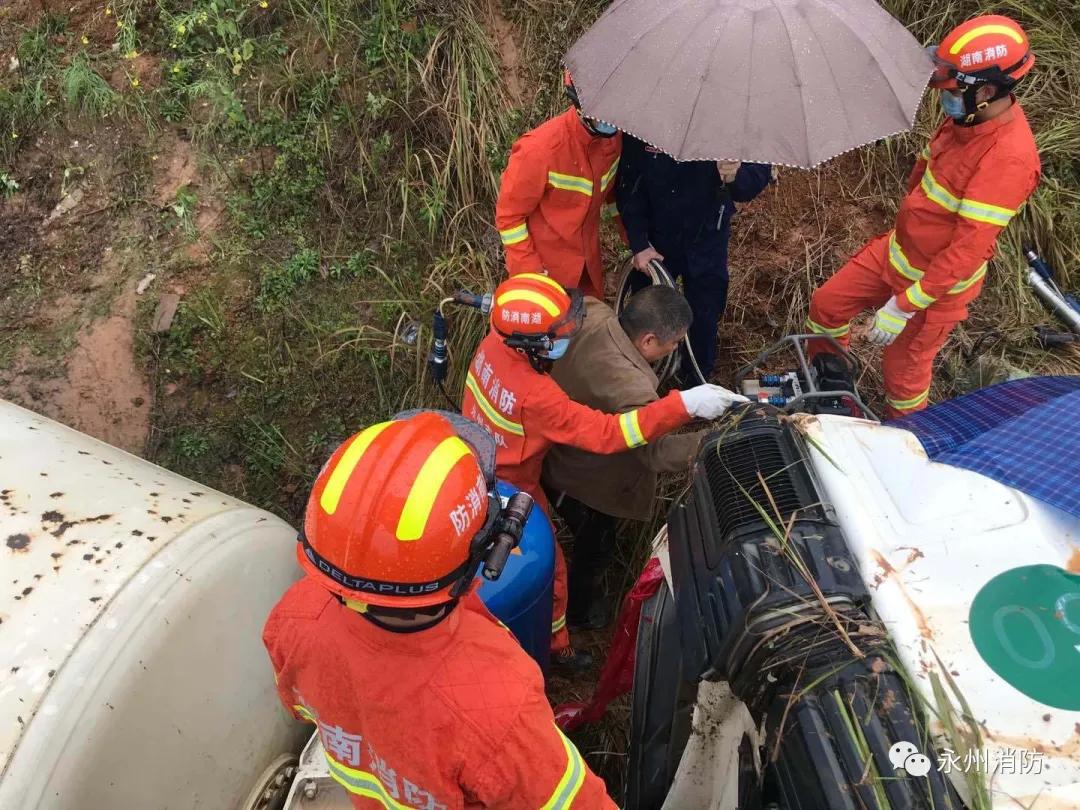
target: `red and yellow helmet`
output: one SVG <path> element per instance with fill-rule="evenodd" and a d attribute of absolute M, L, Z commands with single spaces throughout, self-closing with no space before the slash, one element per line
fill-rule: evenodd
<path fill-rule="evenodd" d="M 336 450 L 317 477 L 310 496 L 297 549 L 299 564 L 331 591 L 346 600 L 388 607 L 425 607 L 449 601 L 460 592 L 454 587 L 472 580 L 478 563 L 472 554 L 474 538 L 486 536 L 499 510 L 494 493 L 494 448 L 484 446 L 490 439 L 460 416 L 425 410 L 376 424 L 351 437 Z"/>
<path fill-rule="evenodd" d="M 1014 21 L 1001 15 L 983 15 L 967 21 L 953 29 L 940 44 L 930 49 L 937 67 L 930 83 L 931 87 L 939 89 L 953 89 L 989 82 L 1008 88 L 1031 69 L 1035 61 L 1026 32 Z"/>
<path fill-rule="evenodd" d="M 577 289 L 566 290 L 557 282 L 543 274 L 523 273 L 507 279 L 496 289 L 490 317 L 491 326 L 504 337 L 545 338 L 552 340 L 572 337 L 580 328 L 584 315 L 584 308 L 580 293 Z"/>

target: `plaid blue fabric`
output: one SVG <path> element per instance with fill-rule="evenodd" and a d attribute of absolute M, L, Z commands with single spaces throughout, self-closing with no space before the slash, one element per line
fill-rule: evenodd
<path fill-rule="evenodd" d="M 975 471 L 1076 516 L 1080 517 L 1080 376 L 1028 378 L 1006 382 L 937 405 L 889 423 L 916 434 L 931 460 Z"/>

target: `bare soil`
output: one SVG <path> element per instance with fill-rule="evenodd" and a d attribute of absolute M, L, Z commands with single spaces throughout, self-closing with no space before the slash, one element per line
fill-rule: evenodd
<path fill-rule="evenodd" d="M 513 25 L 503 14 L 499 6 L 499 0 L 488 0 L 487 9 L 488 13 L 487 26 L 488 33 L 495 45 L 500 63 L 502 77 L 513 102 L 518 105 L 523 104 L 528 97 L 527 82 L 523 70 L 521 59 L 521 52 Z"/>
<path fill-rule="evenodd" d="M 168 131 L 153 142 L 119 124 L 99 127 L 77 138 L 61 133 L 47 136 L 21 155 L 16 171 L 24 190 L 0 207 L 0 264 L 16 273 L 0 284 L 0 358 L 3 362 L 5 330 L 9 339 L 7 363 L 0 363 L 0 396 L 138 455 L 145 452 L 153 403 L 152 387 L 136 354 L 141 300 L 150 313 L 163 292 L 183 293 L 198 280 L 192 273 L 205 267 L 224 206 L 203 186 L 191 143 Z M 182 187 L 196 189 L 201 201 L 193 216 L 195 234 L 185 235 L 168 208 Z M 138 186 L 145 189 L 137 200 L 126 199 L 125 181 L 142 172 L 147 175 Z M 143 159 L 126 165 L 121 158 L 136 142 L 146 150 Z M 156 275 L 141 297 L 136 294 L 136 285 L 151 271 Z M 131 59 L 134 70 L 150 69 Z"/>

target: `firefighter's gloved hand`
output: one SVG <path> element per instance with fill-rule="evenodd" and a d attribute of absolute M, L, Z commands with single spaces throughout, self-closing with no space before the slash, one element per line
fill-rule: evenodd
<path fill-rule="evenodd" d="M 897 306 L 895 295 L 882 307 L 877 311 L 873 325 L 867 334 L 867 339 L 871 344 L 879 346 L 887 346 L 892 343 L 905 327 L 909 319 L 913 317 L 915 313 L 904 312 Z"/>
<path fill-rule="evenodd" d="M 732 405 L 737 403 L 750 402 L 747 398 L 717 385 L 705 384 L 680 392 L 685 408 L 692 417 L 707 419 L 714 419 L 720 416 Z"/>

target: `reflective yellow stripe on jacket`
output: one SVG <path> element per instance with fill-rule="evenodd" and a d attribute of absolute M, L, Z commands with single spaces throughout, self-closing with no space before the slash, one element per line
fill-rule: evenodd
<path fill-rule="evenodd" d="M 526 222 L 522 222 L 521 224 L 504 230 L 499 230 L 500 239 L 503 245 L 507 246 L 519 243 L 529 238 L 529 235 Z"/>
<path fill-rule="evenodd" d="M 920 282 L 925 275 L 924 271 L 912 265 L 903 251 L 894 232 L 890 233 L 888 248 L 890 265 L 896 272 L 914 283 L 906 292 L 906 296 L 911 304 L 923 310 L 938 299 L 924 293 Z M 987 264 L 983 263 L 973 275 L 956 283 L 949 289 L 948 294 L 958 294 L 968 289 L 984 277 L 987 270 Z"/>
<path fill-rule="evenodd" d="M 542 805 L 541 810 L 561 810 L 571 807 L 576 796 L 585 781 L 586 767 L 577 749 L 556 726 L 556 730 L 567 754 L 567 766 L 563 775 L 550 798 Z"/>
<path fill-rule="evenodd" d="M 550 171 L 548 173 L 548 182 L 552 187 L 563 190 L 577 192 L 590 197 L 593 195 L 593 182 L 587 178 Z"/>
<path fill-rule="evenodd" d="M 409 805 L 403 804 L 394 799 L 375 775 L 366 771 L 347 766 L 339 762 L 328 753 L 324 752 L 329 766 L 329 771 L 332 778 L 350 793 L 376 801 L 389 810 L 412 810 Z"/>
<path fill-rule="evenodd" d="M 601 178 L 601 192 L 605 192 L 615 176 L 619 165 L 619 159 L 617 157 Z"/>
<path fill-rule="evenodd" d="M 627 447 L 632 448 L 647 444 L 646 440 L 641 430 L 638 415 L 638 409 L 623 413 L 619 416 L 619 421 L 623 436 L 626 443 Z"/>
<path fill-rule="evenodd" d="M 1018 211 L 968 198 L 959 199 L 935 178 L 928 163 L 920 183 L 920 187 L 928 198 L 946 210 L 972 220 L 1004 228 Z"/>
<path fill-rule="evenodd" d="M 478 406 L 484 414 L 493 424 L 509 433 L 519 436 L 525 436 L 522 424 L 505 418 L 487 398 L 470 370 L 466 378 L 466 388 L 473 394 Z"/>

